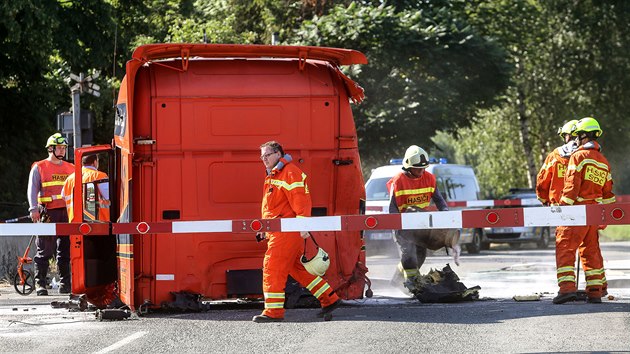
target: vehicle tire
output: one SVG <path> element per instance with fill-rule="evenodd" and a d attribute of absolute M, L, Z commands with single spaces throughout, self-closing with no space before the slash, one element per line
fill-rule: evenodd
<path fill-rule="evenodd" d="M 540 249 L 545 249 L 549 247 L 551 241 L 550 238 L 550 232 L 549 228 L 546 227 L 542 229 L 541 236 L 540 240 L 537 243 L 537 248 Z"/>
<path fill-rule="evenodd" d="M 521 247 L 521 243 L 509 243 L 509 248 L 512 249 L 520 249 Z"/>
<path fill-rule="evenodd" d="M 479 229 L 475 229 L 475 230 L 473 234 L 472 242 L 466 245 L 467 252 L 470 254 L 476 254 L 480 253 L 482 245 L 482 231 Z"/>

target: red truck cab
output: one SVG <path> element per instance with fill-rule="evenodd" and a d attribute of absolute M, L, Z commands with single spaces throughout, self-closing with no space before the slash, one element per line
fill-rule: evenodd
<path fill-rule="evenodd" d="M 96 153 L 107 155 L 113 222 L 175 222 L 209 220 L 259 219 L 265 169 L 259 158 L 261 144 L 272 139 L 280 142 L 296 163 L 307 175 L 313 203 L 312 216 L 361 214 L 365 193 L 351 103 L 363 100 L 363 90 L 339 70 L 340 65 L 367 64 L 363 53 L 346 49 L 294 46 L 187 44 L 155 44 L 138 47 L 127 64 L 118 99 L 113 147 L 101 146 L 77 149 L 77 171 L 81 154 Z M 92 302 L 103 305 L 111 301 L 110 290 L 133 309 L 141 305 L 156 306 L 173 300 L 173 293 L 183 292 L 196 294 L 205 299 L 217 300 L 242 297 L 262 297 L 261 270 L 266 245 L 255 241 L 254 234 L 226 232 L 202 233 L 162 233 L 154 230 L 148 233 L 72 236 L 73 293 L 85 293 Z M 362 298 L 366 279 L 355 275 L 365 264 L 364 244 L 360 232 L 315 232 L 318 242 L 331 256 L 331 265 L 325 277 L 344 299 Z M 86 203 L 85 188 L 76 187 L 74 215 L 81 215 Z"/>

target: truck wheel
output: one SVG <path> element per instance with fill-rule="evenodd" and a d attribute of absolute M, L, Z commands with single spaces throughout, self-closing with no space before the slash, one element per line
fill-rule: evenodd
<path fill-rule="evenodd" d="M 550 238 L 550 232 L 549 228 L 543 228 L 541 233 L 541 237 L 537 244 L 538 249 L 545 249 L 549 247 L 551 241 Z"/>
<path fill-rule="evenodd" d="M 466 245 L 467 252 L 470 254 L 476 254 L 480 253 L 482 241 L 482 233 L 480 229 L 475 229 L 475 230 L 473 234 L 472 242 Z"/>

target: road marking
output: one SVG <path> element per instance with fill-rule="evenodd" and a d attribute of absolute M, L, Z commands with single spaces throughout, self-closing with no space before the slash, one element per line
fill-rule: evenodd
<path fill-rule="evenodd" d="M 141 337 L 145 335 L 148 332 L 140 331 L 142 332 L 137 332 L 103 349 L 95 353 L 96 354 L 101 354 L 110 352 L 115 350 Z"/>

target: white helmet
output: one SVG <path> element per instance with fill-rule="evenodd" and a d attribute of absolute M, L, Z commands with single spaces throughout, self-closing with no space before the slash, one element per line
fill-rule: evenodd
<path fill-rule="evenodd" d="M 323 276 L 329 267 L 330 265 L 330 259 L 327 253 L 320 247 L 319 247 L 316 255 L 312 259 L 308 260 L 305 255 L 302 256 L 300 261 L 308 272 L 313 275 Z"/>
<path fill-rule="evenodd" d="M 428 155 L 425 150 L 421 148 L 416 145 L 411 145 L 406 151 L 403 161 L 403 168 L 406 170 L 410 168 L 428 168 L 429 162 Z"/>

